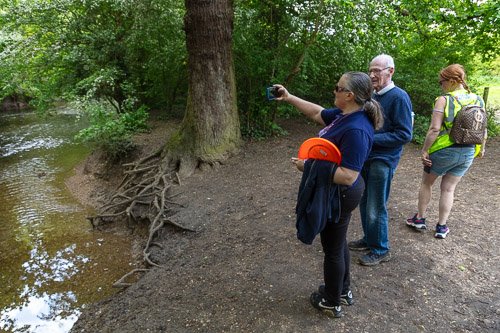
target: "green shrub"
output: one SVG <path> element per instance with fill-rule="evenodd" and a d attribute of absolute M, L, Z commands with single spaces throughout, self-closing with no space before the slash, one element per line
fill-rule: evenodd
<path fill-rule="evenodd" d="M 276 137 L 288 135 L 288 132 L 275 123 L 269 121 L 263 126 L 258 126 L 254 123 L 250 124 L 250 126 L 242 125 L 241 128 L 242 136 L 247 139 L 253 141 L 259 141 L 264 139 L 268 137 Z"/>
<path fill-rule="evenodd" d="M 500 135 L 500 120 L 497 115 L 500 114 L 500 106 L 492 106 L 486 108 L 488 120 L 488 136 L 489 138 L 493 137 L 498 136 Z"/>
<path fill-rule="evenodd" d="M 418 144 L 423 144 L 430 124 L 430 118 L 422 115 L 416 114 L 414 119 L 413 136 L 413 141 Z"/>
<path fill-rule="evenodd" d="M 127 112 L 120 115 L 120 120 L 124 125 L 127 130 L 133 132 L 140 132 L 149 130 L 149 125 L 148 127 L 147 121 L 149 114 L 145 105 L 142 105 L 140 108 L 133 112 Z"/>
<path fill-rule="evenodd" d="M 148 113 L 145 106 L 141 106 L 138 110 L 119 114 L 105 110 L 103 107 L 95 106 L 89 116 L 91 126 L 80 131 L 75 137 L 77 141 L 94 144 L 97 149 L 102 150 L 112 161 L 124 155 L 133 148 L 132 133 L 137 132 L 144 131 L 150 128 L 147 124 Z"/>

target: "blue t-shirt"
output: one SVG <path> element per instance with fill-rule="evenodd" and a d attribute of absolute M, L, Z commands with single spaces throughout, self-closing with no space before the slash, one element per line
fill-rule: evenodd
<path fill-rule="evenodd" d="M 334 109 L 326 109 L 322 110 L 321 116 L 326 125 L 325 129 L 320 132 L 320 137 L 327 139 L 333 142 L 341 152 L 341 159 L 340 166 L 359 172 L 362 168 L 365 161 L 370 153 L 373 141 L 374 129 L 373 125 L 370 121 L 363 109 L 343 116 L 342 110 L 336 108 Z"/>

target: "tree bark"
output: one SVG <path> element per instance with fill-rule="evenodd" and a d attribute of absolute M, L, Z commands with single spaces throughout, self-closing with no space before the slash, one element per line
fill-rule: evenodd
<path fill-rule="evenodd" d="M 165 161 L 172 167 L 178 168 L 181 177 L 186 177 L 193 173 L 195 169 L 203 164 L 213 165 L 226 159 L 231 153 L 236 151 L 241 143 L 241 135 L 236 100 L 236 88 L 234 68 L 232 53 L 232 38 L 234 17 L 232 0 L 185 0 L 186 12 L 184 19 L 184 26 L 188 56 L 187 66 L 189 83 L 188 94 L 185 116 L 177 133 L 168 141 L 163 153 Z"/>

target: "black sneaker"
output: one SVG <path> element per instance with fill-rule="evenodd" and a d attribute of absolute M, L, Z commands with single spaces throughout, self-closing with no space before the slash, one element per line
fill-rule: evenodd
<path fill-rule="evenodd" d="M 310 297 L 310 301 L 313 306 L 319 310 L 323 312 L 329 316 L 334 318 L 338 318 L 342 317 L 342 313 L 341 306 L 337 306 L 333 305 L 324 299 L 321 295 L 317 293 L 313 293 Z"/>
<path fill-rule="evenodd" d="M 366 244 L 361 238 L 360 240 L 354 241 L 349 242 L 348 245 L 349 249 L 353 250 L 362 251 L 369 250 L 368 244 Z"/>
<path fill-rule="evenodd" d="M 346 293 L 341 295 L 341 303 L 349 306 L 354 304 L 354 301 L 351 290 L 348 290 Z"/>
<path fill-rule="evenodd" d="M 390 260 L 391 258 L 391 254 L 389 251 L 384 254 L 379 255 L 374 253 L 370 251 L 366 254 L 358 259 L 358 261 L 361 265 L 370 266 L 376 265 L 380 263 L 381 262 L 386 262 Z"/>
<path fill-rule="evenodd" d="M 443 239 L 447 236 L 449 232 L 449 228 L 445 225 L 441 225 L 437 224 L 436 226 L 436 230 L 435 237 L 438 238 Z"/>
<path fill-rule="evenodd" d="M 354 304 L 354 301 L 351 290 L 348 290 L 346 293 L 341 295 L 341 303 L 349 306 Z M 318 289 L 318 293 L 324 297 L 325 293 L 325 287 L 324 285 L 320 285 Z"/>

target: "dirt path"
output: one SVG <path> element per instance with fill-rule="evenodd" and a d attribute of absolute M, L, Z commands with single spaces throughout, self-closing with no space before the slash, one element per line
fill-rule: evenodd
<path fill-rule="evenodd" d="M 416 211 L 416 199 L 421 173 L 418 147 L 407 144 L 395 177 L 389 206 L 390 242 L 393 258 L 390 262 L 372 267 L 360 266 L 354 262 L 361 253 L 351 252 L 352 288 L 356 303 L 349 307 L 343 306 L 344 318 L 332 319 L 313 308 L 309 302 L 309 296 L 322 282 L 322 254 L 319 238 L 310 246 L 300 243 L 296 237 L 294 209 L 300 174 L 289 161 L 303 141 L 315 135 L 320 127 L 312 126 L 303 119 L 284 120 L 282 126 L 289 132 L 289 136 L 246 144 L 240 154 L 215 170 L 207 170 L 184 180 L 178 202 L 189 205 L 173 216 L 178 222 L 196 229 L 196 233 L 180 232 L 167 227 L 157 241 L 163 248 L 154 248 L 152 258 L 162 264 L 162 268 L 154 268 L 131 287 L 87 308 L 73 328 L 74 332 L 366 332 L 498 332 L 500 328 L 500 283 L 499 230 L 494 221 L 500 213 L 499 140 L 491 140 L 484 159 L 476 160 L 456 190 L 456 200 L 449 223 L 451 231 L 446 240 L 436 240 L 431 231 L 417 233 L 404 224 L 405 219 Z M 358 239 L 362 232 L 357 210 L 348 230 L 348 240 Z M 433 227 L 437 217 L 437 206 L 435 202 L 431 207 L 428 219 Z M 157 128 L 152 135 L 159 135 Z"/>

